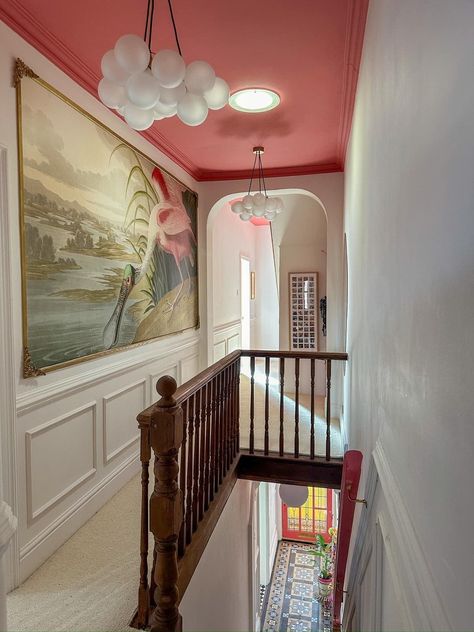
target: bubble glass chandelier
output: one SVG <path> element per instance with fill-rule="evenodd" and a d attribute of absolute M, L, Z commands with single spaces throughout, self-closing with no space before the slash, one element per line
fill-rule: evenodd
<path fill-rule="evenodd" d="M 252 151 L 255 155 L 253 167 L 247 195 L 244 196 L 241 201 L 237 201 L 231 204 L 231 210 L 238 215 L 242 221 L 248 221 L 253 217 L 264 218 L 271 222 L 283 209 L 283 203 L 280 197 L 269 197 L 267 193 L 262 160 L 262 155 L 264 152 L 264 146 L 255 146 Z M 252 194 L 251 192 L 253 181 L 258 179 L 258 191 Z"/>
<path fill-rule="evenodd" d="M 164 49 L 152 54 L 151 49 L 154 9 L 154 0 L 148 0 L 144 39 L 137 34 L 123 34 L 117 41 L 114 48 L 105 53 L 100 64 L 103 76 L 98 86 L 98 93 L 101 100 L 107 107 L 117 110 L 124 118 L 128 125 L 136 130 L 146 130 L 156 121 L 176 115 L 185 125 L 196 126 L 202 124 L 207 118 L 209 109 L 218 110 L 225 106 L 229 99 L 229 86 L 224 80 L 216 76 L 214 69 L 206 62 L 198 60 L 186 65 L 182 55 L 171 2 L 167 0 L 178 50 Z"/>

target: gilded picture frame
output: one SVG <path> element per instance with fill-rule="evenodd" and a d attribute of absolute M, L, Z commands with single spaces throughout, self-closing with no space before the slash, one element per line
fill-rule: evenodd
<path fill-rule="evenodd" d="M 140 345 L 199 326 L 197 194 L 104 124 L 45 81 L 19 59 L 15 63 L 14 82 L 17 97 L 19 196 L 22 292 L 23 377 L 34 377 L 81 362 Z"/>

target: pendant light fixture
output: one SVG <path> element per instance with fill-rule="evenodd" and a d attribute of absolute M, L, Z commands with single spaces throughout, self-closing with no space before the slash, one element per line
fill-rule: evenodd
<path fill-rule="evenodd" d="M 206 119 L 209 109 L 219 110 L 229 102 L 229 86 L 223 79 L 216 77 L 214 69 L 205 61 L 193 61 L 187 67 L 182 55 L 171 3 L 167 0 L 176 41 L 177 51 L 164 49 L 152 54 L 151 49 L 154 9 L 154 0 L 148 0 L 148 4 L 144 37 L 134 34 L 123 35 L 117 41 L 114 48 L 105 53 L 100 64 L 103 76 L 98 86 L 98 93 L 101 100 L 107 107 L 118 110 L 129 126 L 136 130 L 146 130 L 156 121 L 176 115 L 182 122 L 191 126 L 201 125 Z"/>
<path fill-rule="evenodd" d="M 264 152 L 264 146 L 257 146 L 252 149 L 255 155 L 253 167 L 247 195 L 245 195 L 241 201 L 237 201 L 231 204 L 231 210 L 235 213 L 239 215 L 242 221 L 248 221 L 253 217 L 264 218 L 271 222 L 283 209 L 283 203 L 280 197 L 269 197 L 267 193 L 263 170 L 262 155 Z M 251 194 L 253 180 L 258 178 L 258 192 Z"/>

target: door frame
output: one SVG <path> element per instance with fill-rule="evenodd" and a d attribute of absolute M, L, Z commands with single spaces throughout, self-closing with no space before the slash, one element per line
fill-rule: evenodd
<path fill-rule="evenodd" d="M 300 528 L 298 532 L 287 530 L 288 518 L 288 506 L 282 502 L 282 535 L 284 539 L 296 540 L 306 542 L 313 542 L 316 534 L 315 532 L 307 533 L 301 531 L 301 512 L 300 515 Z M 315 507 L 313 502 L 313 527 L 314 525 L 314 511 L 318 509 L 327 511 L 327 519 L 326 524 L 327 528 L 326 532 L 322 534 L 326 542 L 329 542 L 331 538 L 328 531 L 333 525 L 333 498 L 332 489 L 326 488 L 319 488 L 322 489 L 326 489 L 327 496 L 326 499 L 326 508 L 321 508 Z M 313 489 L 317 489 L 316 485 L 315 487 L 308 487 L 309 490 Z M 302 510 L 299 506 L 298 510 Z"/>

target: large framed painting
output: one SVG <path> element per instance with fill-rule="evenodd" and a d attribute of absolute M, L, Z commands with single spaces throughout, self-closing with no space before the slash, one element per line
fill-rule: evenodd
<path fill-rule="evenodd" d="M 37 76 L 18 59 L 15 70 L 18 111 L 18 121 L 23 300 L 24 376 L 29 377 L 120 349 L 198 326 L 197 215 L 197 195 L 139 151 Z"/>

